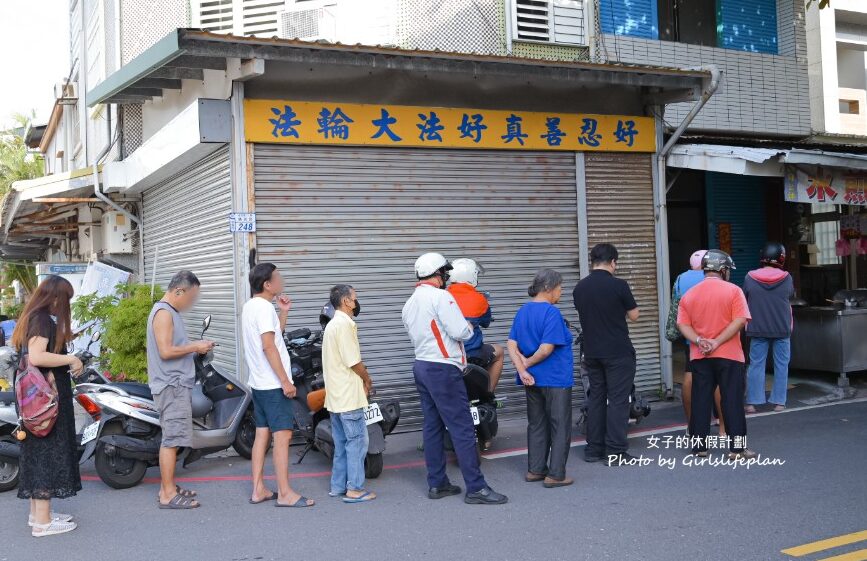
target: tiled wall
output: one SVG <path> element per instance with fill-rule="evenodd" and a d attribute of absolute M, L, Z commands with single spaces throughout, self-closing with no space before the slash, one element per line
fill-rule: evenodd
<path fill-rule="evenodd" d="M 779 0 L 778 10 L 780 55 L 753 53 L 710 47 L 613 35 L 604 35 L 609 60 L 627 63 L 685 67 L 715 64 L 723 71 L 724 77 L 721 88 L 697 117 L 690 129 L 724 133 L 742 133 L 787 136 L 807 136 L 810 132 L 810 107 L 803 0 Z M 693 103 L 668 105 L 665 116 L 666 120 L 675 126 L 683 119 Z"/>

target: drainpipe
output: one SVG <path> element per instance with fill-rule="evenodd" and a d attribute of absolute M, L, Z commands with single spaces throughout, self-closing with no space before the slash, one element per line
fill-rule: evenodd
<path fill-rule="evenodd" d="M 139 237 L 139 250 L 140 274 L 144 279 L 143 258 L 144 253 L 143 238 L 143 225 L 141 220 L 119 205 L 106 196 L 101 190 L 98 173 L 98 167 L 100 160 L 107 156 L 116 142 L 116 138 L 112 140 L 111 117 L 111 105 L 107 105 L 106 109 L 108 138 L 108 143 L 95 158 L 92 168 L 92 172 L 94 181 L 94 196 L 111 208 L 122 214 L 138 227 Z"/>
<path fill-rule="evenodd" d="M 667 203 L 666 199 L 668 188 L 666 177 L 667 157 L 684 132 L 717 90 L 721 79 L 721 73 L 716 65 L 705 65 L 696 69 L 711 73 L 711 80 L 698 101 L 675 130 L 657 155 L 654 186 L 657 216 L 656 225 L 657 251 L 657 275 L 659 314 L 659 331 L 662 353 L 661 360 L 663 385 L 667 397 L 673 396 L 672 344 L 665 338 L 666 322 L 671 301 L 671 297 L 669 281 L 670 271 L 668 256 Z M 658 139 L 662 140 L 662 124 L 658 124 Z"/>

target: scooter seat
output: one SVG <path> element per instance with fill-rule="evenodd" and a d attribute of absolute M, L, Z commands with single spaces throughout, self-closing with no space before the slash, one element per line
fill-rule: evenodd
<path fill-rule="evenodd" d="M 130 395 L 136 397 L 149 400 L 154 400 L 149 386 L 146 384 L 134 382 L 115 382 L 110 384 L 126 392 Z"/>

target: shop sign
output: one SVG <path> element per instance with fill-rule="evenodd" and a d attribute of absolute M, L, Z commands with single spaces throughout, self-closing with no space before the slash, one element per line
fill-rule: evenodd
<path fill-rule="evenodd" d="M 732 256 L 732 240 L 731 223 L 717 223 L 716 228 L 717 238 L 719 249 Z"/>
<path fill-rule="evenodd" d="M 814 173 L 810 173 L 792 166 L 786 166 L 784 197 L 786 201 L 804 203 L 818 203 L 867 206 L 867 175 L 845 170 L 839 170 L 833 171 L 821 168 Z"/>
<path fill-rule="evenodd" d="M 245 137 L 248 142 L 332 145 L 359 145 L 409 147 L 520 150 L 605 151 L 624 152 L 654 152 L 656 148 L 654 118 L 647 117 L 603 115 L 413 106 L 381 105 L 279 100 L 249 100 L 245 100 Z"/>
<path fill-rule="evenodd" d="M 229 213 L 229 230 L 233 233 L 247 233 L 256 232 L 256 213 Z"/>

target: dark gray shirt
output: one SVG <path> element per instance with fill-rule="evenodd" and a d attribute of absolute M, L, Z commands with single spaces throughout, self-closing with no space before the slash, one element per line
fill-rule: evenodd
<path fill-rule="evenodd" d="M 189 343 L 189 339 L 186 333 L 183 320 L 179 312 L 169 304 L 163 301 L 155 303 L 150 313 L 147 325 L 147 356 L 149 385 L 152 393 L 158 393 L 168 386 L 193 388 L 195 382 L 194 353 L 188 354 L 176 359 L 165 360 L 160 356 L 153 328 L 153 321 L 157 311 L 164 310 L 171 314 L 173 327 L 172 342 L 174 346 L 181 346 Z"/>

